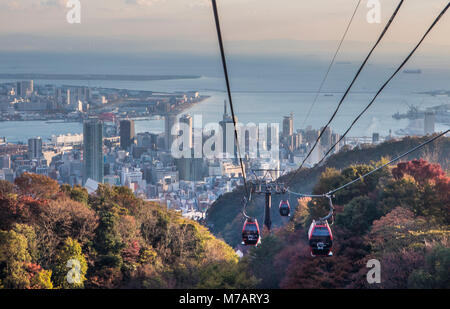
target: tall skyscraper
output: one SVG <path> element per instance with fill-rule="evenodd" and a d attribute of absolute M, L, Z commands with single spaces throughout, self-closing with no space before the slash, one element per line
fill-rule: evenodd
<path fill-rule="evenodd" d="M 330 127 L 326 127 L 326 130 L 323 126 L 320 131 L 325 130 L 320 140 L 320 144 L 325 148 L 329 148 L 331 147 L 332 139 L 332 131 Z"/>
<path fill-rule="evenodd" d="M 23 95 L 22 84 L 21 82 L 17 82 L 16 89 L 16 95 L 20 97 L 24 96 Z"/>
<path fill-rule="evenodd" d="M 283 137 L 288 137 L 293 135 L 294 128 L 293 127 L 293 113 L 292 113 L 288 116 L 284 116 L 283 123 L 283 131 L 282 133 Z"/>
<path fill-rule="evenodd" d="M 70 89 L 67 89 L 66 94 L 66 105 L 70 105 L 71 103 L 71 94 Z"/>
<path fill-rule="evenodd" d="M 34 84 L 33 80 L 29 81 L 21 81 L 17 82 L 16 93 L 17 96 L 24 97 L 30 95 L 34 92 Z"/>
<path fill-rule="evenodd" d="M 230 139 L 230 144 L 232 140 L 233 141 L 234 149 L 234 156 L 236 159 L 237 155 L 237 146 L 235 143 L 234 133 L 231 129 L 235 128 L 234 127 L 233 121 L 233 117 L 227 113 L 227 101 L 224 101 L 224 112 L 222 121 L 219 122 L 220 127 L 221 125 L 223 139 L 222 152 L 225 153 L 232 155 L 231 150 L 232 149 L 227 149 L 227 140 Z M 227 127 L 231 127 L 230 131 L 231 132 L 227 132 Z M 237 116 L 235 119 L 236 123 L 238 122 Z M 230 136 L 229 137 L 229 133 L 232 135 Z"/>
<path fill-rule="evenodd" d="M 294 146 L 294 134 L 293 117 L 293 113 L 289 113 L 291 114 L 288 116 L 284 116 L 283 123 L 282 140 L 285 146 L 291 151 L 293 151 L 295 147 Z"/>
<path fill-rule="evenodd" d="M 103 124 L 100 120 L 95 118 L 90 119 L 85 121 L 83 127 L 83 186 L 89 178 L 103 184 L 104 170 L 103 145 Z"/>
<path fill-rule="evenodd" d="M 172 145 L 175 135 L 172 135 L 172 127 L 175 125 L 177 118 L 176 114 L 168 113 L 165 116 L 165 144 L 166 150 L 170 151 L 172 146 Z"/>
<path fill-rule="evenodd" d="M 39 137 L 35 137 L 37 138 L 30 138 L 28 141 L 28 158 L 31 159 L 41 158 L 42 156 L 42 139 Z"/>
<path fill-rule="evenodd" d="M 134 140 L 135 136 L 135 125 L 134 120 L 126 119 L 120 121 L 120 148 L 124 150 L 126 150 L 130 148 Z"/>
<path fill-rule="evenodd" d="M 186 114 L 182 116 L 181 116 L 179 120 L 179 122 L 186 125 L 188 131 L 183 133 L 184 136 L 188 136 L 189 144 L 187 145 L 183 145 L 183 147 L 186 147 L 190 149 L 193 148 L 193 120 L 191 116 L 192 115 Z"/>
<path fill-rule="evenodd" d="M 28 86 L 27 90 L 31 95 L 34 91 L 34 82 L 35 81 L 31 80 L 28 82 Z"/>

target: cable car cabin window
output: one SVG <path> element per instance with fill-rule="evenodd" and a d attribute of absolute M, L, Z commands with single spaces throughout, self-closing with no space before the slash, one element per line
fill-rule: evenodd
<path fill-rule="evenodd" d="M 313 231 L 313 236 L 330 236 L 330 234 L 328 230 L 328 228 L 324 227 L 315 227 Z"/>
<path fill-rule="evenodd" d="M 245 226 L 245 231 L 252 232 L 257 232 L 258 230 L 257 226 L 255 225 L 257 224 L 247 224 L 246 228 Z"/>

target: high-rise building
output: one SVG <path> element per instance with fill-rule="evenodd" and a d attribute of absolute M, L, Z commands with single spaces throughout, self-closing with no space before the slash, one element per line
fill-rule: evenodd
<path fill-rule="evenodd" d="M 21 82 L 17 82 L 16 89 L 16 95 L 20 97 L 24 96 L 23 95 L 22 84 Z"/>
<path fill-rule="evenodd" d="M 179 158 L 174 160 L 175 165 L 176 165 L 179 172 L 179 176 L 180 180 L 193 181 L 201 181 L 205 175 L 205 171 L 204 162 L 202 158 L 194 158 L 192 154 L 192 158 Z"/>
<path fill-rule="evenodd" d="M 293 132 L 294 134 L 293 121 L 293 113 L 292 113 L 288 116 L 284 116 L 283 123 L 282 139 L 284 143 L 285 146 L 291 151 L 293 151 L 295 147 L 294 146 L 294 139 Z"/>
<path fill-rule="evenodd" d="M 91 100 L 92 96 L 92 92 L 90 88 L 86 88 L 86 99 L 89 103 Z"/>
<path fill-rule="evenodd" d="M 143 132 L 145 133 L 138 133 L 136 139 L 137 137 L 137 143 L 138 147 L 144 147 L 142 148 L 153 150 L 157 150 L 158 136 L 159 135 L 147 132 Z"/>
<path fill-rule="evenodd" d="M 66 105 L 70 105 L 71 103 L 71 94 L 70 89 L 67 89 L 66 94 Z"/>
<path fill-rule="evenodd" d="M 30 95 L 34 92 L 34 84 L 33 80 L 29 81 L 21 81 L 17 82 L 16 93 L 17 96 L 24 97 Z"/>
<path fill-rule="evenodd" d="M 28 141 L 28 158 L 30 159 L 34 159 L 41 158 L 42 156 L 42 139 L 39 137 L 35 137 L 37 138 L 30 138 Z"/>
<path fill-rule="evenodd" d="M 331 148 L 332 145 L 336 145 L 335 146 L 333 150 L 333 153 L 336 153 L 340 151 L 342 144 L 342 142 L 337 143 L 341 137 L 338 133 L 332 133 L 331 138 L 331 144 L 329 148 Z M 328 149 L 327 150 L 328 152 Z"/>
<path fill-rule="evenodd" d="M 28 82 L 28 86 L 27 91 L 30 93 L 28 94 L 32 94 L 34 91 L 34 82 L 35 81 L 31 80 Z"/>
<path fill-rule="evenodd" d="M 126 119 L 120 121 L 120 148 L 124 150 L 126 150 L 130 148 L 134 141 L 135 135 L 135 125 L 134 120 Z"/>
<path fill-rule="evenodd" d="M 76 94 L 76 99 L 80 101 L 85 101 L 86 99 L 86 88 L 84 87 L 79 87 L 78 89 L 77 87 Z"/>
<path fill-rule="evenodd" d="M 222 151 L 223 153 L 227 153 L 231 156 L 233 155 L 232 150 L 227 148 L 227 141 L 229 138 L 230 142 L 229 140 L 230 145 L 234 145 L 234 150 L 233 150 L 235 159 L 237 156 L 237 146 L 235 142 L 234 133 L 232 130 L 234 128 L 233 117 L 227 113 L 227 101 L 224 101 L 224 112 L 222 121 L 218 122 L 222 130 L 222 136 L 223 140 Z M 237 123 L 238 121 L 237 117 L 235 117 L 235 122 Z M 229 128 L 230 132 L 228 132 L 227 128 Z"/>
<path fill-rule="evenodd" d="M 188 145 L 183 145 L 183 147 L 186 147 L 190 149 L 193 148 L 193 120 L 191 115 L 187 114 L 186 114 L 179 118 L 179 123 L 187 126 L 187 132 L 183 132 L 184 137 L 185 136 L 189 136 L 187 138 L 189 141 Z"/>
<path fill-rule="evenodd" d="M 303 143 L 313 144 L 316 140 L 318 137 L 320 133 L 318 130 L 313 130 L 309 125 L 308 128 L 305 130 L 303 135 L 304 139 Z"/>
<path fill-rule="evenodd" d="M 424 134 L 426 135 L 435 133 L 435 116 L 434 112 L 425 112 L 424 121 Z"/>
<path fill-rule="evenodd" d="M 332 131 L 330 127 L 325 127 L 327 128 L 322 127 L 320 131 L 324 130 L 324 131 L 320 140 L 320 144 L 325 148 L 327 148 L 327 151 L 332 145 Z"/>
<path fill-rule="evenodd" d="M 62 90 L 61 88 L 57 88 L 55 92 L 55 100 L 58 106 L 58 108 L 60 108 L 62 104 Z"/>
<path fill-rule="evenodd" d="M 3 169 L 10 169 L 11 167 L 11 160 L 9 155 L 4 155 L 0 156 L 0 170 Z"/>
<path fill-rule="evenodd" d="M 282 136 L 284 137 L 288 137 L 293 135 L 294 128 L 293 127 L 293 113 L 292 113 L 288 116 L 284 116 L 283 123 L 283 129 Z"/>
<path fill-rule="evenodd" d="M 172 146 L 173 140 L 174 142 L 175 135 L 172 134 L 172 127 L 175 125 L 177 117 L 176 114 L 168 113 L 165 116 L 165 144 L 166 150 L 170 151 Z"/>
<path fill-rule="evenodd" d="M 95 118 L 90 119 L 85 121 L 83 127 L 83 183 L 84 185 L 89 178 L 103 184 L 104 170 L 103 145 L 103 124 L 100 120 Z"/>

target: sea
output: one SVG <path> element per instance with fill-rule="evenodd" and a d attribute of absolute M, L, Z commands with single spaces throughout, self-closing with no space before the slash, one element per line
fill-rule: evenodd
<path fill-rule="evenodd" d="M 231 55 L 228 60 L 232 97 L 237 118 L 242 123 L 279 123 L 281 129 L 283 116 L 293 113 L 295 130 L 309 126 L 318 129 L 326 123 L 357 70 L 365 55 L 361 54 L 344 61 L 336 61 L 312 109 L 310 116 L 306 118 L 329 64 L 329 60 L 311 56 L 247 56 Z M 227 98 L 225 83 L 219 55 L 154 54 L 150 55 L 139 54 L 65 53 L 22 52 L 18 53 L 2 52 L 0 56 L 0 72 L 5 73 L 103 74 L 154 75 L 173 74 L 202 76 L 197 79 L 162 80 L 156 81 L 120 81 L 34 80 L 35 85 L 67 85 L 167 92 L 196 90 L 209 98 L 183 112 L 202 116 L 203 124 L 220 121 L 224 110 L 224 102 Z M 370 136 L 375 132 L 384 136 L 409 126 L 409 120 L 393 120 L 392 114 L 406 112 L 411 104 L 423 108 L 450 102 L 449 96 L 432 96 L 421 92 L 440 90 L 450 90 L 450 67 L 430 65 L 413 60 L 403 69 L 421 69 L 422 74 L 408 74 L 400 72 L 379 96 L 373 105 L 350 132 L 349 136 Z M 393 62 L 370 62 L 364 69 L 331 125 L 333 132 L 343 133 L 353 119 L 373 97 L 378 89 L 392 73 L 399 62 L 395 57 Z M 25 142 L 28 138 L 38 136 L 48 140 L 52 135 L 82 133 L 82 123 L 60 123 L 41 121 L 15 121 L 11 122 L 0 122 L 0 137 L 6 137 L 9 142 Z M 136 121 L 136 132 L 162 132 L 164 127 L 163 120 Z M 448 125 L 436 124 L 436 131 L 448 129 Z M 0 80 L 1 84 L 12 80 Z"/>

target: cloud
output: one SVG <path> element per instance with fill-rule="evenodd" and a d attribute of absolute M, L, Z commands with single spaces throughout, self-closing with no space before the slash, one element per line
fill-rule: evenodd
<path fill-rule="evenodd" d="M 189 2 L 189 7 L 194 8 L 208 8 L 212 6 L 212 2 L 209 0 L 194 0 Z"/>
<path fill-rule="evenodd" d="M 0 4 L 1 8 L 9 10 L 24 10 L 31 9 L 36 10 L 54 8 L 65 8 L 67 0 L 13 0 L 9 0 L 8 2 Z"/>
<path fill-rule="evenodd" d="M 58 8 L 67 6 L 66 5 L 66 1 L 64 0 L 42 0 L 41 2 L 41 6 L 54 7 L 58 7 Z"/>
<path fill-rule="evenodd" d="M 132 5 L 143 6 L 151 6 L 158 2 L 162 2 L 166 0 L 125 0 L 125 3 Z"/>

